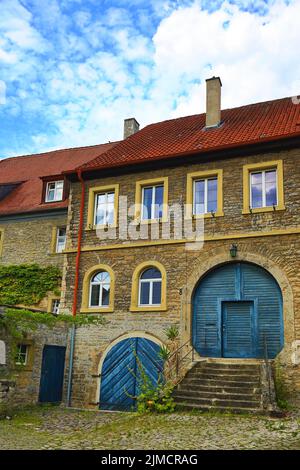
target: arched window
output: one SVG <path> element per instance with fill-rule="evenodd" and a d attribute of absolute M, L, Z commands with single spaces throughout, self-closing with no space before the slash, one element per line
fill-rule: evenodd
<path fill-rule="evenodd" d="M 162 281 L 162 277 L 161 272 L 156 268 L 152 267 L 143 271 L 140 276 L 139 283 L 139 305 L 154 305 L 156 306 L 161 304 Z"/>
<path fill-rule="evenodd" d="M 103 272 L 98 272 L 91 277 L 90 286 L 90 296 L 89 307 L 108 307 L 110 303 L 110 287 L 111 281 L 110 274 L 106 271 L 101 271 Z"/>

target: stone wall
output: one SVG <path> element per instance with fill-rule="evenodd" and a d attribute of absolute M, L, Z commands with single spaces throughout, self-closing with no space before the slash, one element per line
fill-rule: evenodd
<path fill-rule="evenodd" d="M 66 214 L 64 213 L 55 217 L 38 217 L 27 220 L 18 219 L 17 217 L 4 221 L 0 217 L 0 229 L 3 230 L 3 236 L 2 253 L 0 253 L 0 264 L 9 265 L 9 264 L 36 263 L 42 266 L 49 265 L 53 265 L 62 266 L 63 262 L 63 255 L 59 254 L 53 254 L 52 249 L 52 244 L 53 228 L 59 226 L 66 225 Z"/>
<path fill-rule="evenodd" d="M 136 181 L 164 176 L 169 176 L 169 204 L 185 202 L 187 173 L 204 170 L 223 169 L 224 217 L 205 218 L 205 233 L 208 239 L 200 250 L 187 250 L 184 243 L 169 244 L 167 239 L 164 244 L 155 246 L 145 241 L 142 247 L 132 246 L 131 241 L 113 240 L 99 240 L 93 230 L 83 230 L 83 250 L 81 258 L 78 300 L 78 311 L 81 305 L 83 277 L 87 270 L 98 264 L 106 264 L 115 272 L 115 304 L 113 313 L 104 314 L 108 322 L 106 326 L 83 328 L 78 329 L 76 337 L 73 388 L 73 405 L 91 406 L 99 400 L 99 378 L 93 376 L 98 375 L 105 352 L 111 342 L 127 334 L 151 335 L 162 342 L 166 342 L 165 329 L 173 324 L 179 324 L 182 343 L 190 338 L 191 332 L 193 291 L 199 280 L 207 271 L 223 263 L 232 261 L 229 252 L 231 244 L 236 243 L 238 250 L 236 260 L 252 262 L 267 269 L 277 280 L 283 294 L 285 347 L 278 358 L 285 371 L 285 379 L 291 394 L 300 394 L 300 366 L 294 359 L 294 342 L 300 340 L 300 283 L 299 279 L 300 257 L 299 233 L 292 233 L 299 228 L 300 193 L 299 181 L 300 169 L 297 160 L 300 156 L 300 150 L 291 150 L 280 153 L 271 153 L 207 163 L 198 163 L 165 169 L 104 178 L 87 182 L 87 188 L 118 183 L 120 187 L 120 195 L 127 195 L 129 205 L 134 203 Z M 242 164 L 270 161 L 283 159 L 284 173 L 285 210 L 243 215 L 243 193 Z M 133 271 L 140 263 L 154 260 L 162 263 L 167 272 L 167 311 L 130 312 L 132 280 Z M 67 312 L 72 308 L 75 273 L 75 262 L 79 220 L 80 184 L 72 184 L 68 231 L 68 254 L 65 258 L 64 307 Z M 86 197 L 84 228 L 86 225 L 88 191 Z M 265 232 L 269 232 L 270 236 L 264 236 Z"/>

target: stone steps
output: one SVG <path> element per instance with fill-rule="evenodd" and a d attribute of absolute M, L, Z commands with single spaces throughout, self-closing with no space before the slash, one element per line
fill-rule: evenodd
<path fill-rule="evenodd" d="M 262 397 L 260 371 L 260 364 L 254 364 L 244 363 L 240 361 L 236 363 L 232 360 L 226 363 L 222 360 L 218 363 L 215 359 L 214 362 L 199 362 L 194 365 L 175 389 L 173 395 L 175 402 L 180 408 L 187 409 L 208 409 L 229 410 L 237 412 L 254 411 L 260 412 L 261 408 Z"/>

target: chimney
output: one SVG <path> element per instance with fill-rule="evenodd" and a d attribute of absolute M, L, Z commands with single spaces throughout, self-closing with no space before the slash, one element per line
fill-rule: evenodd
<path fill-rule="evenodd" d="M 124 139 L 134 134 L 139 131 L 139 124 L 135 118 L 126 118 L 128 119 L 124 119 Z"/>
<path fill-rule="evenodd" d="M 206 128 L 210 128 L 219 126 L 221 122 L 221 91 L 222 83 L 219 77 L 213 77 L 206 80 Z"/>

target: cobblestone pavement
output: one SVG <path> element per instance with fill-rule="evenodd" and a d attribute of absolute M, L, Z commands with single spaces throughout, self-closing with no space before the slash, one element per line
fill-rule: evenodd
<path fill-rule="evenodd" d="M 154 450 L 199 449 L 300 449 L 300 417 L 295 415 L 279 419 L 246 415 L 237 415 L 209 413 L 177 413 L 166 415 L 139 415 L 135 413 L 114 413 L 72 410 L 55 407 L 34 407 L 15 414 L 11 419 L 0 420 L 0 449 L 137 449 Z"/>

